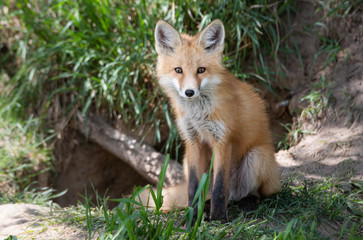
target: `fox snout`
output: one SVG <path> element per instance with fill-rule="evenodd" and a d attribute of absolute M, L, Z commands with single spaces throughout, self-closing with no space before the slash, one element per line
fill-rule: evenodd
<path fill-rule="evenodd" d="M 185 98 L 189 98 L 190 99 L 198 97 L 200 94 L 200 93 L 199 89 L 192 88 L 188 88 L 184 90 L 183 90 L 180 92 L 179 93 L 180 96 Z"/>
<path fill-rule="evenodd" d="M 185 86 L 186 87 L 181 87 L 180 92 L 179 90 L 179 95 L 182 97 L 187 99 L 191 99 L 199 97 L 200 93 L 200 91 L 199 87 Z"/>
<path fill-rule="evenodd" d="M 188 97 L 193 97 L 194 93 L 194 90 L 190 89 L 186 89 L 188 90 L 185 90 L 185 95 Z"/>
<path fill-rule="evenodd" d="M 198 97 L 200 94 L 200 85 L 196 79 L 192 78 L 181 78 L 176 82 L 177 86 L 176 87 L 180 96 L 187 99 L 190 99 Z"/>

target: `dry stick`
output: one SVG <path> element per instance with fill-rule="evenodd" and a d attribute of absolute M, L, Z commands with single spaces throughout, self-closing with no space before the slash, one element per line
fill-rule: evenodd
<path fill-rule="evenodd" d="M 166 156 L 158 152 L 150 146 L 146 144 L 140 144 L 137 140 L 118 131 L 98 117 L 92 116 L 88 116 L 86 120 L 79 111 L 77 113 L 77 118 L 78 120 L 77 129 L 90 140 L 98 144 L 103 148 L 113 154 L 121 160 L 125 162 L 134 169 L 147 180 L 154 184 L 158 183 L 160 173 Z M 164 185 L 169 186 L 176 185 L 184 180 L 182 166 L 174 160 L 170 160 L 166 172 Z"/>

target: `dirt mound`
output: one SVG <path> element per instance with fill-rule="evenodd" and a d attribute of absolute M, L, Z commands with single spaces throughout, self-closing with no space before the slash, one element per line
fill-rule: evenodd
<path fill-rule="evenodd" d="M 295 122 L 298 131 L 305 133 L 296 145 L 287 151 L 280 151 L 276 156 L 283 169 L 283 175 L 296 175 L 296 171 L 309 178 L 334 177 L 346 179 L 363 179 L 363 121 L 362 117 L 363 109 L 363 16 L 362 9 L 358 9 L 339 19 L 325 18 L 322 23 L 313 25 L 323 15 L 324 11 L 316 12 L 318 4 L 313 2 L 300 1 L 301 14 L 294 19 L 294 31 L 300 31 L 305 33 L 296 35 L 295 39 L 299 46 L 303 63 L 303 69 L 299 60 L 291 61 L 287 68 L 290 69 L 289 82 L 295 94 L 291 100 L 289 107 L 291 113 L 297 115 Z M 321 41 L 318 36 L 322 39 L 332 41 L 329 49 L 324 49 Z M 301 30 L 309 26 L 311 33 L 317 32 L 320 34 L 310 34 Z M 300 109 L 305 109 L 297 114 Z"/>

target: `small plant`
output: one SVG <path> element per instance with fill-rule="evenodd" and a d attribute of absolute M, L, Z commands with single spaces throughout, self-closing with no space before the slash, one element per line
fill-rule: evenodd
<path fill-rule="evenodd" d="M 286 130 L 287 134 L 279 141 L 277 147 L 279 148 L 277 149 L 286 150 L 290 148 L 290 147 L 297 144 L 301 138 L 302 136 L 302 134 L 314 134 L 314 132 L 309 130 L 306 130 L 302 129 L 301 124 L 300 125 L 298 120 L 297 119 L 298 123 L 296 127 L 292 124 L 288 123 L 286 124 L 280 123 L 280 125 L 284 127 Z"/>
<path fill-rule="evenodd" d="M 301 98 L 300 102 L 304 102 L 308 105 L 304 107 L 303 107 L 299 118 L 303 118 L 311 120 L 314 124 L 316 122 L 318 118 L 321 118 L 320 114 L 322 113 L 324 109 L 328 106 L 329 100 L 331 97 L 332 93 L 333 92 L 329 89 L 331 84 L 326 82 L 326 80 L 325 75 L 322 75 L 319 82 L 315 84 L 313 84 L 313 89 L 306 95 Z"/>
<path fill-rule="evenodd" d="M 331 95 L 331 91 L 328 91 L 327 96 L 323 95 L 321 91 L 313 90 L 310 93 L 302 98 L 301 101 L 306 101 L 308 104 L 308 106 L 303 108 L 300 117 L 310 119 L 314 124 L 319 117 L 319 115 L 326 106 L 328 105 L 329 99 Z"/>

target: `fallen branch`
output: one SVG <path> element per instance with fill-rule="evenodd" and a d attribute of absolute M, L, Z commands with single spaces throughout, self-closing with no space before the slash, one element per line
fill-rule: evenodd
<path fill-rule="evenodd" d="M 92 116 L 88 116 L 86 120 L 79 111 L 77 115 L 78 120 L 77 129 L 90 140 L 98 144 L 103 148 L 113 154 L 136 170 L 142 176 L 149 181 L 154 184 L 158 183 L 160 173 L 166 156 L 158 152 L 150 146 L 138 143 L 138 141 L 122 133 L 115 129 L 98 117 Z M 167 186 L 175 185 L 183 181 L 183 172 L 181 164 L 180 164 L 174 160 L 170 160 L 166 172 L 164 185 Z"/>

